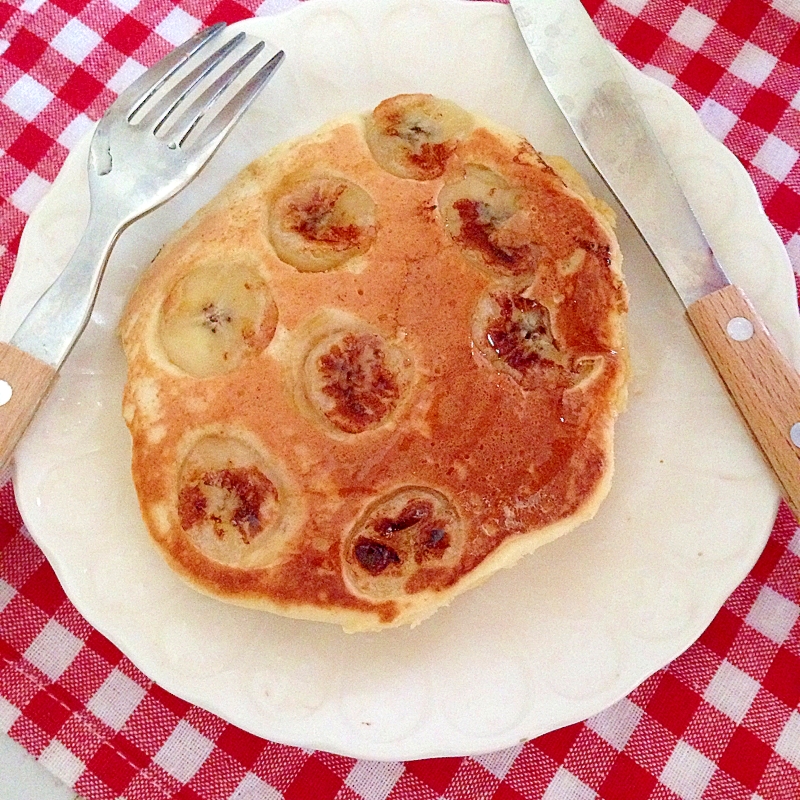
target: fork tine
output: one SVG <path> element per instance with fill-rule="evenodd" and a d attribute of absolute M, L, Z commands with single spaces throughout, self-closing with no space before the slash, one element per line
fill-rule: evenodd
<path fill-rule="evenodd" d="M 235 36 L 212 53 L 202 62 L 184 77 L 149 109 L 138 124 L 146 128 L 152 128 L 156 134 L 190 92 L 233 50 L 245 39 L 245 32 L 241 32 Z"/>
<path fill-rule="evenodd" d="M 205 156 L 210 156 L 216 150 L 233 127 L 269 81 L 286 56 L 282 50 L 277 53 L 249 79 L 245 85 L 229 100 L 210 122 L 197 141 L 191 144 L 187 149 L 193 153 L 198 152 Z"/>
<path fill-rule="evenodd" d="M 260 41 L 252 47 L 207 88 L 181 115 L 170 132 L 170 146 L 181 146 L 210 108 L 222 94 L 265 47 L 264 41 Z"/>
<path fill-rule="evenodd" d="M 190 58 L 210 41 L 222 32 L 226 26 L 223 21 L 202 30 L 173 51 L 167 56 L 140 76 L 125 90 L 118 97 L 109 110 L 118 110 L 125 114 L 126 118 L 130 119 L 149 98 Z"/>

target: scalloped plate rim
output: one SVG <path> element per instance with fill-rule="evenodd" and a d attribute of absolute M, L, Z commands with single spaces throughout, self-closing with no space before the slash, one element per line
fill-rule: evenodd
<path fill-rule="evenodd" d="M 306 747 L 312 747 L 340 752 L 360 758 L 386 758 L 397 759 L 418 758 L 456 754 L 445 746 L 437 749 L 428 744 L 423 750 L 408 746 L 404 752 L 392 751 L 391 747 L 383 747 L 379 745 L 350 742 L 344 744 L 331 740 L 323 735 L 316 737 L 309 735 L 302 741 L 286 741 L 286 743 Z M 456 8 L 469 14 L 490 13 L 488 14 L 510 13 L 506 6 L 490 5 L 477 9 L 478 3 L 468 3 L 461 0 L 415 0 L 410 4 L 418 6 L 448 4 L 454 12 Z M 157 679 L 165 687 L 201 706 L 209 709 L 227 719 L 225 708 L 216 707 L 201 696 L 187 697 L 187 692 L 175 683 L 175 679 L 170 676 L 163 676 Z M 641 86 L 657 87 L 654 91 L 670 93 L 673 100 L 677 97 L 681 102 L 681 114 L 685 115 L 687 110 L 694 114 L 688 103 L 666 87 L 639 73 L 629 65 L 630 73 L 638 77 L 634 79 L 635 89 L 640 90 Z M 58 551 L 53 549 L 45 538 L 40 545 L 53 564 L 60 578 L 67 585 L 71 585 L 70 574 L 75 565 L 63 564 Z M 471 750 L 460 749 L 457 754 L 486 752 L 514 744 L 506 738 L 477 737 L 474 746 Z M 578 715 L 567 720 L 560 720 L 555 724 L 544 727 L 548 730 L 579 720 L 598 712 L 626 694 L 633 686 L 620 693 L 616 693 L 612 699 L 606 697 L 587 713 L 581 711 Z M 341 0 L 316 0 L 311 4 L 304 5 L 285 13 L 289 15 L 314 14 L 317 9 L 326 5 L 336 7 L 342 4 Z M 744 169 L 726 148 L 707 134 L 709 149 L 714 150 L 716 158 L 724 158 L 723 152 L 729 156 L 743 172 Z M 114 642 L 118 637 L 113 630 L 106 630 L 102 622 L 90 609 L 86 616 L 96 628 Z M 717 602 L 722 595 L 722 602 L 733 587 L 717 587 L 717 594 L 713 604 L 717 606 Z M 692 642 L 677 642 L 672 658 L 684 651 Z M 20 262 L 24 262 L 29 243 L 24 236 L 20 249 Z M 769 528 L 764 533 L 763 542 L 752 542 L 752 550 L 760 552 L 769 533 Z M 698 634 L 702 631 L 716 612 L 715 608 L 713 613 L 707 614 L 700 621 L 702 626 Z M 12 276 L 11 293 L 6 295 L 13 299 L 20 273 L 15 273 L 17 281 Z M 753 198 L 758 199 L 748 177 L 746 184 L 738 187 L 741 191 L 745 185 L 752 189 L 751 204 Z M 660 664 L 652 667 L 647 674 L 639 676 L 638 683 L 664 664 Z M 67 174 L 68 170 L 74 168 L 75 162 L 74 157 L 65 168 L 63 175 Z M 248 20 L 237 24 L 245 28 L 254 21 Z M 270 732 L 252 731 L 271 739 Z M 268 23 L 270 17 L 256 20 L 257 24 Z M 252 730 L 252 728 L 239 719 L 235 723 Z M 5 320 L 7 308 L 3 308 L 0 318 Z M 19 493 L 27 497 L 24 487 Z M 401 0 L 393 5 L 402 6 Z M 357 3 L 350 3 L 349 7 L 357 6 Z M 137 657 L 129 654 L 135 662 Z M 384 3 L 385 7 L 393 3 Z M 15 478 L 19 472 L 15 469 Z M 542 729 L 535 733 L 543 733 Z M 25 505 L 25 499 L 20 505 Z M 35 537 L 37 531 L 32 531 Z M 37 215 L 36 210 L 32 218 Z M 777 492 L 775 502 L 777 506 Z"/>

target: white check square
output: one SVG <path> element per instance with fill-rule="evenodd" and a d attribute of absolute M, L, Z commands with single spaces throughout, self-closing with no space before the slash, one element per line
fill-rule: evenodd
<path fill-rule="evenodd" d="M 675 76 L 659 67 L 647 64 L 642 68 L 642 72 L 654 78 L 663 84 L 671 88 L 677 79 Z"/>
<path fill-rule="evenodd" d="M 95 125 L 90 118 L 82 113 L 77 116 L 67 125 L 58 138 L 58 142 L 69 150 L 73 149 L 84 135 Z"/>
<path fill-rule="evenodd" d="M 741 79 L 755 86 L 761 86 L 777 64 L 778 59 L 766 51 L 749 42 L 745 42 L 742 48 L 730 66 L 729 71 Z"/>
<path fill-rule="evenodd" d="M 678 19 L 669 32 L 670 37 L 676 41 L 695 51 L 699 50 L 715 26 L 715 21 L 694 8 L 686 7 L 681 13 Z"/>
<path fill-rule="evenodd" d="M 200 29 L 201 25 L 200 21 L 186 12 L 179 8 L 174 8 L 154 30 L 167 41 L 176 46 L 180 45 Z"/>
<path fill-rule="evenodd" d="M 0 579 L 0 612 L 4 609 L 17 593 L 14 588 L 4 580 Z"/>
<path fill-rule="evenodd" d="M 73 786 L 86 768 L 84 763 L 63 744 L 57 740 L 53 740 L 44 750 L 37 760 L 57 777 L 69 786 Z"/>
<path fill-rule="evenodd" d="M 127 58 L 108 82 L 107 87 L 119 95 L 135 80 L 146 71 L 146 67 L 138 62 L 131 58 Z"/>
<path fill-rule="evenodd" d="M 39 634 L 31 643 L 24 655 L 27 660 L 38 668 L 52 681 L 57 680 L 72 662 L 83 647 L 83 641 L 75 636 L 53 619 L 50 619 Z"/>
<path fill-rule="evenodd" d="M 735 722 L 740 724 L 751 706 L 759 690 L 759 683 L 754 679 L 728 661 L 723 661 L 704 692 L 704 699 Z"/>
<path fill-rule="evenodd" d="M 785 245 L 789 258 L 795 272 L 800 274 L 800 234 L 794 234 Z M 799 528 L 790 544 L 790 548 L 796 545 L 800 551 L 800 528 Z M 796 552 L 796 555 L 800 555 L 800 552 Z M 796 551 L 793 548 L 792 552 Z"/>
<path fill-rule="evenodd" d="M 626 698 L 623 699 L 604 711 L 586 720 L 586 725 L 616 749 L 620 751 L 624 748 L 641 718 L 643 710 Z"/>
<path fill-rule="evenodd" d="M 299 0 L 265 0 L 256 12 L 256 16 L 266 16 L 281 13 L 300 5 Z"/>
<path fill-rule="evenodd" d="M 791 764 L 797 769 L 800 769 L 800 714 L 793 710 L 777 741 L 775 747 L 775 751 L 783 758 Z"/>
<path fill-rule="evenodd" d="M 510 748 L 485 754 L 478 755 L 472 757 L 476 762 L 480 764 L 493 775 L 500 780 L 504 778 L 516 758 L 522 749 L 522 745 L 520 744 Z"/>
<path fill-rule="evenodd" d="M 0 733 L 6 734 L 11 728 L 20 715 L 20 711 L 17 708 L 0 695 Z"/>
<path fill-rule="evenodd" d="M 139 4 L 140 0 L 111 0 L 114 6 L 115 6 L 124 12 L 128 13 L 132 10 Z"/>
<path fill-rule="evenodd" d="M 800 22 L 800 3 L 796 0 L 771 0 L 771 4 L 775 10 L 779 11 L 797 22 Z"/>
<path fill-rule="evenodd" d="M 60 53 L 75 63 L 79 65 L 101 41 L 101 37 L 94 31 L 85 25 L 76 18 L 72 18 L 51 41 L 51 46 Z"/>
<path fill-rule="evenodd" d="M 799 152 L 780 139 L 770 134 L 753 159 L 753 164 L 780 182 L 784 181 L 800 156 Z"/>
<path fill-rule="evenodd" d="M 167 772 L 178 780 L 185 783 L 189 781 L 212 752 L 214 746 L 212 742 L 184 720 L 181 720 L 155 756 L 153 760 Z"/>
<path fill-rule="evenodd" d="M 610 0 L 613 4 L 622 9 L 629 12 L 633 16 L 638 16 L 647 4 L 648 0 Z"/>
<path fill-rule="evenodd" d="M 707 131 L 719 141 L 723 141 L 737 123 L 738 119 L 737 115 L 715 100 L 708 98 L 702 104 L 697 112 Z"/>
<path fill-rule="evenodd" d="M 350 772 L 345 781 L 348 786 L 361 796 L 377 800 L 384 800 L 391 792 L 404 769 L 402 764 L 391 762 L 369 761 L 358 761 Z"/>
<path fill-rule="evenodd" d="M 20 186 L 12 194 L 9 199 L 14 206 L 26 214 L 30 215 L 38 203 L 44 196 L 49 189 L 50 183 L 34 173 L 30 173 Z"/>
<path fill-rule="evenodd" d="M 8 90 L 2 99 L 5 104 L 27 121 L 32 121 L 50 102 L 54 96 L 48 89 L 40 84 L 29 75 L 22 75 Z"/>
<path fill-rule="evenodd" d="M 145 689 L 127 676 L 114 669 L 87 704 L 87 709 L 113 729 L 119 731 L 144 697 L 146 693 Z"/>
<path fill-rule="evenodd" d="M 683 800 L 700 800 L 716 768 L 713 762 L 701 753 L 683 741 L 679 741 L 664 768 L 659 781 Z"/>
<path fill-rule="evenodd" d="M 578 778 L 561 766 L 556 773 L 544 794 L 541 800 L 595 800 L 596 795 L 592 789 Z"/>
<path fill-rule="evenodd" d="M 230 800 L 282 800 L 283 796 L 279 791 L 263 781 L 252 773 L 248 773 L 243 779 L 231 796 Z"/>
<path fill-rule="evenodd" d="M 800 612 L 795 604 L 769 587 L 764 585 L 744 621 L 776 643 L 781 644 L 785 641 L 797 620 Z"/>

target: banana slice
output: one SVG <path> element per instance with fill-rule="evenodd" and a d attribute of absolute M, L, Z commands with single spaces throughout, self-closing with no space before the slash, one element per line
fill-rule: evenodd
<path fill-rule="evenodd" d="M 464 534 L 462 522 L 452 503 L 442 493 L 425 487 L 406 486 L 372 502 L 353 527 L 343 543 L 344 576 L 356 592 L 371 599 L 381 600 L 445 586 L 452 575 L 452 568 L 459 562 L 464 546 Z"/>
<path fill-rule="evenodd" d="M 393 97 L 381 102 L 366 119 L 366 141 L 375 159 L 384 169 L 398 177 L 419 180 L 429 180 L 443 175 L 447 161 L 460 140 L 472 130 L 474 122 L 470 114 L 453 103 L 425 94 L 406 94 Z"/>
<path fill-rule="evenodd" d="M 531 273 L 535 270 L 543 249 L 531 236 L 529 214 L 521 202 L 520 193 L 510 185 L 504 177 L 484 166 L 472 164 L 466 167 L 462 178 L 442 187 L 438 199 L 438 206 L 445 228 L 453 240 L 462 247 L 465 254 L 473 264 L 493 274 L 512 276 Z"/>
<path fill-rule="evenodd" d="M 214 261 L 195 268 L 176 283 L 163 302 L 160 320 L 160 337 L 165 353 L 172 363 L 194 377 L 203 378 L 230 372 L 263 351 L 272 339 L 277 321 L 277 309 L 267 286 L 252 263 L 237 261 L 227 264 Z"/>
<path fill-rule="evenodd" d="M 270 537 L 279 527 L 281 516 L 279 492 L 261 455 L 246 443 L 230 436 L 210 435 L 200 439 L 186 457 L 180 473 L 177 503 L 180 526 L 187 538 L 210 559 L 221 564 L 242 565 L 251 561 L 258 551 L 270 549 Z"/>
<path fill-rule="evenodd" d="M 314 322 L 308 326 L 315 333 L 303 361 L 301 377 L 305 399 L 315 415 L 323 421 L 332 433 L 357 434 L 381 427 L 394 418 L 400 405 L 405 397 L 412 378 L 412 361 L 406 352 L 363 321 L 349 315 L 337 315 L 329 321 L 324 314 L 316 316 Z"/>
<path fill-rule="evenodd" d="M 473 318 L 473 342 L 493 366 L 512 375 L 524 384 L 542 379 L 546 372 L 555 373 L 571 383 L 571 356 L 561 349 L 554 335 L 548 308 L 529 296 L 524 289 L 509 284 L 489 290 L 480 300 Z"/>
<path fill-rule="evenodd" d="M 366 191 L 348 179 L 333 176 L 320 176 L 290 181 L 273 203 L 269 214 L 268 231 L 270 242 L 281 260 L 302 272 L 315 272 L 335 269 L 350 259 L 367 251 L 372 244 L 376 235 L 375 216 L 375 203 Z"/>

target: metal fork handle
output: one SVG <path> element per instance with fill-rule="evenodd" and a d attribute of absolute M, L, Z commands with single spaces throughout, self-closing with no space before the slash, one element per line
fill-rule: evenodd
<path fill-rule="evenodd" d="M 4 470 L 21 438 L 39 407 L 53 387 L 59 368 L 71 349 L 59 342 L 53 331 L 64 324 L 71 330 L 84 327 L 89 320 L 104 269 L 116 240 L 126 224 L 113 215 L 93 206 L 85 231 L 66 267 L 33 307 L 9 343 L 0 343 L 0 472 Z"/>
<path fill-rule="evenodd" d="M 73 343 L 65 344 L 64 331 L 80 331 L 88 323 L 105 267 L 113 247 L 128 221 L 119 219 L 119 212 L 115 209 L 109 210 L 93 202 L 85 230 L 72 256 L 58 277 L 35 304 L 12 337 L 11 344 L 58 369 L 69 354 Z"/>

